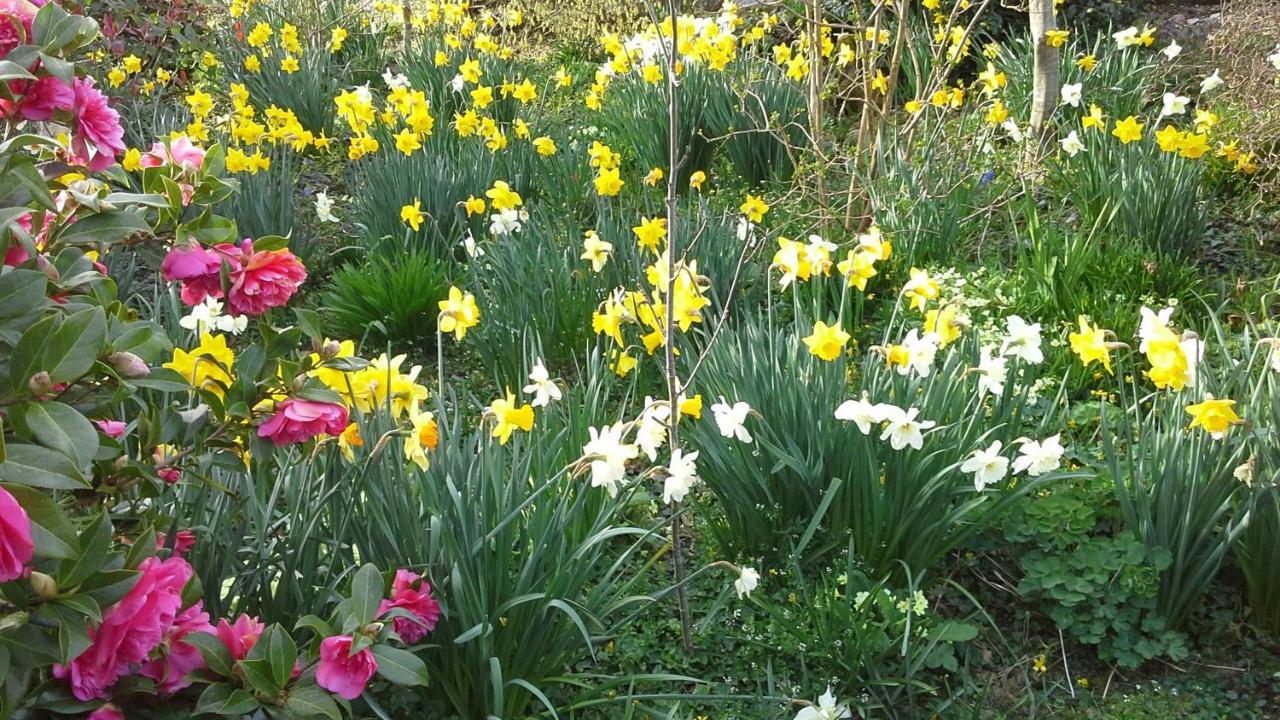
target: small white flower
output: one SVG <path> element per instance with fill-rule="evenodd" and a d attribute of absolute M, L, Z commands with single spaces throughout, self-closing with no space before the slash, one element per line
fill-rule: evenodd
<path fill-rule="evenodd" d="M 528 377 L 531 383 L 523 388 L 523 392 L 536 395 L 531 405 L 535 407 L 548 405 L 553 400 L 561 400 L 562 392 L 556 383 L 551 379 L 542 359 L 538 358 Z"/>
<path fill-rule="evenodd" d="M 913 407 L 905 411 L 895 406 L 887 406 L 884 413 L 885 428 L 880 436 L 880 440 L 888 440 L 892 449 L 899 450 L 909 446 L 917 450 L 921 450 L 923 443 L 923 436 L 922 431 L 936 426 L 936 421 L 919 421 L 915 419 L 919 409 Z"/>
<path fill-rule="evenodd" d="M 583 449 L 583 456 L 590 459 L 591 479 L 591 487 L 604 487 L 612 498 L 618 493 L 618 486 L 625 476 L 625 463 L 638 455 L 638 449 L 633 445 L 626 444 L 623 440 L 625 427 L 621 422 L 598 429 L 593 427 L 589 428 L 590 439 Z"/>
<path fill-rule="evenodd" d="M 668 468 L 668 476 L 664 482 L 663 503 L 669 504 L 682 502 L 694 484 L 700 480 L 697 474 L 696 462 L 699 453 L 695 451 L 686 455 L 679 449 L 675 449 L 672 453 Z"/>
<path fill-rule="evenodd" d="M 989 485 L 999 482 L 1006 476 L 1009 465 L 1009 460 L 1000 454 L 1002 447 L 1001 441 L 996 440 L 988 448 L 975 450 L 971 457 L 966 460 L 960 467 L 962 472 L 973 474 L 975 490 L 980 493 Z"/>
<path fill-rule="evenodd" d="M 1204 79 L 1201 84 L 1200 92 L 1203 94 L 1215 90 L 1223 85 L 1225 81 L 1220 76 L 1219 70 L 1215 69 L 1215 71 Z"/>
<path fill-rule="evenodd" d="M 1190 100 L 1188 97 L 1175 94 L 1176 93 L 1165 93 L 1163 96 L 1163 104 L 1161 116 L 1167 116 L 1185 114 Z"/>
<path fill-rule="evenodd" d="M 1278 71 L 1280 71 L 1280 46 L 1277 46 L 1277 50 L 1267 57 L 1267 61 Z"/>
<path fill-rule="evenodd" d="M 1182 47 L 1173 39 L 1168 46 L 1160 51 L 1167 59 L 1171 61 L 1177 57 L 1182 52 Z"/>
<path fill-rule="evenodd" d="M 759 585 L 760 575 L 755 569 L 748 567 L 742 567 L 739 571 L 739 577 L 735 580 L 734 585 L 738 598 L 748 597 L 754 589 Z"/>
<path fill-rule="evenodd" d="M 745 216 L 740 216 L 736 228 L 737 240 L 750 244 L 755 244 L 757 240 L 755 233 L 755 225 Z"/>
<path fill-rule="evenodd" d="M 1076 131 L 1072 130 L 1067 136 L 1059 140 L 1059 142 L 1063 150 L 1069 157 L 1074 157 L 1080 152 L 1086 150 L 1085 146 L 1079 137 Z"/>
<path fill-rule="evenodd" d="M 1063 85 L 1061 89 L 1061 97 L 1064 104 L 1074 107 L 1079 107 L 1082 100 L 1082 95 L 1083 83 L 1078 83 L 1072 84 L 1068 83 Z"/>
<path fill-rule="evenodd" d="M 839 720 L 852 717 L 846 705 L 836 705 L 836 699 L 829 688 L 819 697 L 817 705 L 805 707 L 798 712 L 793 720 Z"/>
<path fill-rule="evenodd" d="M 327 195 L 327 190 L 316 193 L 314 204 L 317 217 L 321 222 L 330 222 L 335 223 L 339 221 L 332 211 L 334 204 L 333 200 Z"/>
<path fill-rule="evenodd" d="M 1006 318 L 1006 334 L 1001 347 L 1001 354 L 1018 358 L 1027 363 L 1033 365 L 1043 362 L 1041 327 L 1039 323 L 1028 323 L 1018 315 L 1011 315 Z"/>
<path fill-rule="evenodd" d="M 1021 438 L 1017 441 L 1021 443 L 1018 457 L 1013 460 L 1012 467 L 1014 472 L 1025 472 L 1032 477 L 1037 477 L 1057 469 L 1060 464 L 1065 449 L 1060 442 L 1060 435 L 1055 434 L 1041 442 L 1034 441 L 1028 438 Z"/>
<path fill-rule="evenodd" d="M 920 336 L 916 329 L 912 329 L 904 338 L 902 344 L 908 354 L 907 365 L 898 367 L 899 374 L 905 375 L 909 370 L 914 372 L 921 377 L 928 377 L 935 359 L 940 341 L 940 337 L 935 333 L 930 332 Z"/>
<path fill-rule="evenodd" d="M 894 406 L 883 404 L 870 404 L 864 395 L 862 399 L 845 401 L 836 409 L 834 415 L 836 419 L 854 422 L 863 434 L 870 434 L 872 427 L 877 426 L 884 421 L 890 408 L 897 410 Z"/>
<path fill-rule="evenodd" d="M 1001 124 L 1001 128 L 1005 131 L 1016 144 L 1020 144 L 1025 140 L 1025 135 L 1014 120 L 1008 119 Z"/>
<path fill-rule="evenodd" d="M 719 402 L 712 405 L 711 409 L 720 434 L 727 438 L 735 438 L 744 443 L 751 443 L 753 439 L 744 424 L 751 411 L 749 404 L 741 401 L 734 403 L 731 407 L 722 396 Z"/>
<path fill-rule="evenodd" d="M 466 82 L 465 78 L 461 74 L 457 74 L 450 82 L 450 86 L 455 93 L 461 93 L 465 90 Z"/>

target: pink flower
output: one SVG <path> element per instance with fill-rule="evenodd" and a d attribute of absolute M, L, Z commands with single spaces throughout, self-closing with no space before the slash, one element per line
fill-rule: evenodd
<path fill-rule="evenodd" d="M 127 430 L 127 424 L 121 421 L 111 420 L 96 420 L 95 423 L 102 433 L 114 439 L 118 439 L 124 436 Z"/>
<path fill-rule="evenodd" d="M 394 630 L 406 643 L 413 644 L 418 642 L 435 627 L 440 615 L 440 604 L 431 596 L 429 583 L 420 576 L 408 570 L 400 569 L 396 573 L 393 583 L 391 598 L 382 600 L 378 610 L 379 618 L 393 608 L 401 608 L 413 614 L 417 620 L 405 617 L 393 617 Z"/>
<path fill-rule="evenodd" d="M 0 582 L 7 582 L 22 576 L 34 553 L 34 544 L 31 533 L 31 524 L 27 513 L 12 495 L 0 486 Z"/>
<path fill-rule="evenodd" d="M 232 274 L 232 284 L 229 295 L 229 309 L 232 314 L 256 316 L 271 308 L 284 306 L 306 278 L 305 266 L 288 250 L 274 250 L 254 252 L 251 241 L 246 240 L 242 245 L 243 266 Z"/>
<path fill-rule="evenodd" d="M 91 78 L 76 77 L 74 82 L 75 110 L 74 133 L 71 145 L 73 162 L 86 166 L 93 171 L 100 171 L 112 165 L 119 154 L 124 151 L 123 132 L 118 113 L 110 107 L 107 98 L 95 88 Z"/>
<path fill-rule="evenodd" d="M 214 633 L 218 638 L 224 644 L 235 661 L 243 660 L 255 644 L 262 633 L 265 626 L 257 618 L 242 614 L 232 623 L 228 623 L 226 619 L 221 619 L 218 624 Z"/>
<path fill-rule="evenodd" d="M 364 648 L 354 655 L 350 653 L 353 643 L 353 637 L 343 635 L 330 637 L 323 640 L 321 645 L 319 666 L 316 673 L 316 681 L 319 686 L 347 700 L 353 700 L 361 695 L 377 668 L 377 663 L 370 649 Z"/>
<path fill-rule="evenodd" d="M 114 704 L 106 704 L 101 706 L 88 715 L 86 720 L 125 720 L 125 716 L 122 710 Z"/>
<path fill-rule="evenodd" d="M 69 110 L 75 105 L 75 94 L 72 88 L 56 77 L 47 76 L 28 83 L 20 94 L 21 98 L 17 113 L 24 119 L 35 121 L 48 121 L 56 110 Z"/>
<path fill-rule="evenodd" d="M 175 556 L 162 560 L 154 556 L 143 561 L 137 581 L 127 594 L 106 612 L 100 625 L 89 629 L 90 646 L 72 661 L 69 667 L 54 666 L 57 677 L 69 677 L 73 694 L 81 701 L 107 697 L 117 680 L 144 662 L 161 643 L 177 617 L 182 602 L 181 591 L 194 574 L 191 566 L 181 557 Z"/>
<path fill-rule="evenodd" d="M 196 539 L 194 532 L 188 529 L 184 529 L 177 532 L 174 540 L 173 553 L 177 555 L 184 555 L 194 546 Z M 168 538 L 166 533 L 158 533 L 156 537 L 156 550 L 162 550 L 168 543 Z"/>
<path fill-rule="evenodd" d="M 149 151 L 140 158 L 141 167 L 157 167 L 170 163 L 194 169 L 201 168 L 206 151 L 198 146 L 194 145 L 187 136 L 182 135 L 168 143 L 156 142 Z"/>
<path fill-rule="evenodd" d="M 193 306 L 201 303 L 208 297 L 221 298 L 223 294 L 220 271 L 223 259 L 227 259 L 233 269 L 239 269 L 239 262 L 235 255 L 233 246 L 227 245 L 221 246 L 232 250 L 232 253 L 222 253 L 204 248 L 198 244 L 172 247 L 161 264 L 161 271 L 166 280 L 172 282 L 177 281 L 182 283 L 181 298 L 185 304 Z"/>
<path fill-rule="evenodd" d="M 143 665 L 138 673 L 155 681 L 161 694 L 170 695 L 192 684 L 188 676 L 194 671 L 205 667 L 204 659 L 198 648 L 184 641 L 187 635 L 199 632 L 213 632 L 214 628 L 209 623 L 209 615 L 203 610 L 202 603 L 198 601 L 181 613 L 165 631 L 162 643 L 163 647 L 159 656 Z"/>
<path fill-rule="evenodd" d="M 348 412 L 346 408 L 338 404 L 305 400 L 300 398 L 289 398 L 277 404 L 275 414 L 265 423 L 258 428 L 258 437 L 269 438 L 275 446 L 280 446 L 305 442 L 323 433 L 332 436 L 339 436 L 345 429 L 348 422 Z"/>
<path fill-rule="evenodd" d="M 6 57 L 16 46 L 31 41 L 32 23 L 37 10 L 37 6 L 25 0 L 0 0 L 0 59 Z M 20 25 L 23 31 L 20 33 L 15 25 Z"/>

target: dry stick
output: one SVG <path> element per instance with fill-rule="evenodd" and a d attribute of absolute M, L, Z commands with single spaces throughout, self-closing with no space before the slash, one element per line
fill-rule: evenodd
<path fill-rule="evenodd" d="M 822 234 L 827 235 L 825 217 L 829 214 L 823 167 L 824 158 L 822 142 L 823 115 L 822 98 L 822 53 L 821 32 L 823 20 L 822 0 L 811 0 L 807 7 L 809 31 L 809 109 L 811 142 L 817 162 L 815 170 L 817 199 L 819 207 L 823 210 Z"/>
<path fill-rule="evenodd" d="M 1074 686 L 1071 679 L 1067 657 L 1065 650 L 1065 646 L 1061 629 L 1059 628 L 1058 632 L 1060 641 L 1060 648 L 1064 666 L 1064 673 L 1066 678 L 1067 686 L 1073 700 L 1076 696 L 1074 689 Z"/>
<path fill-rule="evenodd" d="M 678 20 L 674 0 L 665 0 L 670 28 L 670 47 L 664 47 L 667 64 L 668 137 L 667 220 L 668 237 L 665 329 L 665 371 L 667 384 L 669 409 L 668 416 L 669 442 L 672 453 L 679 447 L 679 411 L 678 400 L 681 389 L 676 372 L 674 346 L 674 296 L 676 285 L 676 265 L 678 236 L 677 215 L 677 186 L 680 167 L 678 132 L 679 114 L 677 96 L 679 85 L 676 73 L 679 42 Z M 671 524 L 674 578 L 677 585 L 677 599 L 683 647 L 687 653 L 693 650 L 691 619 L 685 579 L 684 552 L 683 546 L 684 522 L 681 502 L 673 503 Z"/>

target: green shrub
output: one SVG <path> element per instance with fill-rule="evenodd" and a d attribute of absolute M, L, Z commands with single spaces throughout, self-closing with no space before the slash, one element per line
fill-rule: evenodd
<path fill-rule="evenodd" d="M 1248 527 L 1236 545 L 1236 557 L 1245 577 L 1253 624 L 1273 637 L 1280 638 L 1280 544 L 1280 491 L 1273 487 L 1266 491 L 1258 501 Z"/>
<path fill-rule="evenodd" d="M 346 265 L 333 273 L 328 286 L 318 297 L 326 325 L 337 337 L 361 340 L 376 347 L 386 344 L 398 349 L 420 351 L 433 346 L 439 302 L 448 295 L 450 264 L 424 252 L 410 252 L 394 257 L 372 256 L 362 263 Z"/>

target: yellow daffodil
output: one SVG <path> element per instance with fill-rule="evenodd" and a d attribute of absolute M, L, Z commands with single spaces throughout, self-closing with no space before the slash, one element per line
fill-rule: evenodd
<path fill-rule="evenodd" d="M 1069 334 L 1070 349 L 1079 357 L 1086 368 L 1094 362 L 1100 362 L 1109 374 L 1113 374 L 1108 347 L 1106 341 L 1106 331 L 1095 325 L 1090 324 L 1085 316 L 1081 315 L 1078 319 L 1078 330 Z"/>
<path fill-rule="evenodd" d="M 438 302 L 440 312 L 438 327 L 441 332 L 446 334 L 453 333 L 457 341 L 461 341 L 468 330 L 479 324 L 480 318 L 480 312 L 476 304 L 474 296 L 470 293 L 465 293 L 455 286 L 450 288 L 447 299 Z"/>
<path fill-rule="evenodd" d="M 821 321 L 816 321 L 812 334 L 803 339 L 804 344 L 809 348 L 811 354 L 816 356 L 825 361 L 832 361 L 839 357 L 851 336 L 837 325 L 829 326 Z"/>
<path fill-rule="evenodd" d="M 402 206 L 400 213 L 400 218 L 402 222 L 408 226 L 415 232 L 419 231 L 425 216 L 421 209 L 421 202 L 419 198 L 415 198 L 413 203 Z"/>
<path fill-rule="evenodd" d="M 1193 417 L 1188 429 L 1199 427 L 1216 438 L 1221 438 L 1231 426 L 1242 423 L 1242 419 L 1238 416 L 1233 407 L 1236 401 L 1227 399 L 1216 399 L 1207 393 L 1203 402 L 1186 406 L 1185 411 Z"/>

